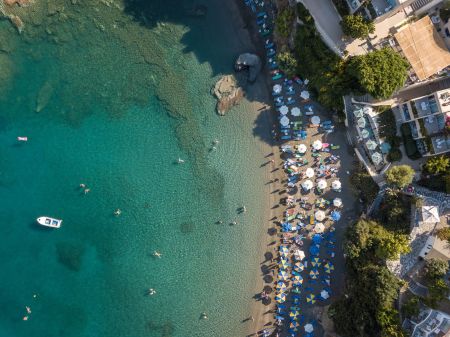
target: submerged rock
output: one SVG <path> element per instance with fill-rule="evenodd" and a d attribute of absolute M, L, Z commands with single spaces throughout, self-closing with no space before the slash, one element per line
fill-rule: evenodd
<path fill-rule="evenodd" d="M 52 96 L 54 89 L 51 83 L 47 81 L 42 87 L 39 91 L 36 102 L 36 112 L 40 112 L 41 110 L 45 108 L 49 101 Z"/>
<path fill-rule="evenodd" d="M 236 71 L 240 71 L 246 69 L 248 69 L 249 73 L 248 76 L 248 80 L 249 82 L 253 82 L 255 81 L 257 76 L 261 70 L 261 66 L 262 66 L 260 58 L 257 55 L 249 53 L 244 53 L 239 56 L 235 63 L 235 67 Z"/>
<path fill-rule="evenodd" d="M 238 104 L 244 98 L 244 93 L 241 87 L 239 87 L 235 78 L 233 75 L 226 75 L 221 78 L 215 85 L 213 90 L 214 94 L 218 100 L 217 106 L 216 108 L 219 115 L 223 115 L 234 106 Z"/>
<path fill-rule="evenodd" d="M 10 20 L 14 25 L 17 29 L 19 33 L 22 33 L 24 26 L 25 26 L 23 22 L 19 16 L 15 15 L 10 15 L 9 18 Z"/>

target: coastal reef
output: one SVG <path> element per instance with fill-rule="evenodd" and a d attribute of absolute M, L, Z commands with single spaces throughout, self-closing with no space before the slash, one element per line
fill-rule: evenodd
<path fill-rule="evenodd" d="M 244 96 L 244 93 L 242 88 L 238 86 L 236 78 L 232 75 L 225 75 L 218 80 L 214 87 L 213 92 L 218 101 L 216 107 L 218 115 L 224 115 L 228 111 L 234 106 L 240 103 Z"/>

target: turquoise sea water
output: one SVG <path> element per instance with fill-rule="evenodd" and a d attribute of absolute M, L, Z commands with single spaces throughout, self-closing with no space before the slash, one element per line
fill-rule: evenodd
<path fill-rule="evenodd" d="M 0 337 L 103 336 L 237 336 L 243 334 L 242 318 L 248 317 L 259 260 L 257 247 L 263 221 L 264 193 L 263 169 L 260 164 L 265 152 L 252 134 L 256 117 L 247 101 L 223 118 L 214 113 L 215 101 L 208 92 L 220 73 L 230 73 L 233 59 L 242 49 L 230 32 L 226 2 L 208 1 L 208 12 L 206 18 L 189 18 L 184 14 L 191 3 L 173 7 L 173 17 L 167 10 L 171 2 L 149 1 L 156 17 L 136 13 L 121 3 L 108 2 L 78 5 L 76 1 L 48 6 L 34 12 L 35 18 L 24 14 L 24 23 L 31 22 L 20 37 L 5 21 L 1 26 L 3 37 L 8 36 L 8 46 L 3 45 L 0 61 L 11 66 L 10 78 L 2 77 L 0 108 L 0 268 Z M 60 230 L 47 230 L 36 225 L 34 219 L 42 214 L 64 219 Z M 84 196 L 79 183 L 86 183 L 92 191 Z M 22 321 L 26 305 L 32 310 L 28 321 Z M 237 208 L 245 204 L 249 211 L 244 215 L 237 214 Z M 18 144 L 16 136 L 28 136 L 29 142 Z M 210 150 L 213 139 L 221 140 L 215 152 Z M 146 296 L 147 288 L 156 288 L 156 296 Z M 154 250 L 162 251 L 162 259 L 151 257 Z M 186 159 L 184 166 L 173 163 L 179 157 Z M 199 320 L 201 312 L 207 312 L 209 320 Z M 121 217 L 113 217 L 116 208 L 123 210 Z M 228 224 L 235 220 L 240 223 L 236 227 Z"/>

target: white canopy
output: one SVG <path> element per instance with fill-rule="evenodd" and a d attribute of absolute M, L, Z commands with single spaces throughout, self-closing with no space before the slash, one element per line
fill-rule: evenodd
<path fill-rule="evenodd" d="M 378 152 L 374 152 L 376 153 L 373 153 L 371 157 L 374 164 L 377 165 L 382 162 L 382 155 Z"/>
<path fill-rule="evenodd" d="M 333 201 L 333 205 L 336 207 L 341 207 L 342 205 L 342 200 L 339 198 L 335 198 Z"/>
<path fill-rule="evenodd" d="M 325 189 L 327 187 L 327 183 L 324 179 L 320 179 L 322 180 L 319 180 L 317 184 L 318 188 L 323 189 Z"/>
<path fill-rule="evenodd" d="M 312 324 L 309 323 L 305 325 L 304 328 L 305 332 L 308 333 L 312 333 L 314 330 L 314 328 Z"/>
<path fill-rule="evenodd" d="M 284 116 L 280 119 L 280 124 L 283 126 L 288 126 L 290 121 L 288 117 Z"/>
<path fill-rule="evenodd" d="M 326 290 L 322 290 L 320 294 L 323 299 L 328 299 L 330 297 L 328 292 Z"/>
<path fill-rule="evenodd" d="M 305 258 L 305 254 L 304 251 L 298 249 L 294 251 L 294 257 L 295 259 L 300 261 L 304 259 Z"/>
<path fill-rule="evenodd" d="M 422 222 L 427 223 L 436 223 L 440 222 L 440 220 L 438 208 L 437 206 L 423 206 L 421 210 L 422 220 Z"/>
<path fill-rule="evenodd" d="M 363 128 L 366 126 L 366 122 L 364 118 L 359 118 L 357 121 L 357 123 L 358 127 Z"/>
<path fill-rule="evenodd" d="M 291 109 L 291 112 L 292 116 L 299 116 L 301 115 L 301 111 L 298 107 L 293 107 L 295 108 Z"/>
<path fill-rule="evenodd" d="M 364 114 L 363 109 L 357 109 L 353 111 L 353 112 L 355 116 L 355 117 L 360 118 L 364 116 Z"/>
<path fill-rule="evenodd" d="M 372 140 L 368 140 L 366 143 L 367 148 L 370 150 L 375 150 L 377 148 L 377 144 L 376 142 Z"/>
<path fill-rule="evenodd" d="M 273 92 L 277 93 L 277 94 L 281 93 L 282 89 L 282 86 L 279 84 L 275 84 L 273 87 Z"/>
<path fill-rule="evenodd" d="M 321 150 L 322 148 L 322 142 L 319 140 L 317 140 L 313 142 L 313 145 L 312 145 L 315 150 Z"/>
<path fill-rule="evenodd" d="M 341 187 L 341 182 L 338 180 L 336 180 L 332 182 L 332 188 L 336 190 L 339 190 Z"/>
<path fill-rule="evenodd" d="M 317 233 L 323 233 L 325 229 L 325 227 L 323 223 L 317 223 L 314 228 L 314 231 Z"/>
<path fill-rule="evenodd" d="M 313 177 L 315 173 L 313 168 L 308 168 L 305 172 L 305 176 L 309 178 L 312 178 Z"/>
<path fill-rule="evenodd" d="M 319 210 L 315 212 L 315 216 L 316 220 L 321 221 L 323 221 L 325 219 L 325 215 L 326 216 L 324 211 L 320 210 Z"/>
<path fill-rule="evenodd" d="M 313 186 L 313 182 L 310 180 L 306 180 L 302 183 L 302 187 L 306 190 L 310 190 Z"/>
<path fill-rule="evenodd" d="M 285 105 L 284 105 L 280 107 L 279 111 L 282 115 L 286 115 L 289 111 L 288 107 Z"/>
<path fill-rule="evenodd" d="M 361 132 L 361 136 L 364 138 L 368 138 L 370 136 L 370 132 L 366 129 L 363 129 Z"/>
<path fill-rule="evenodd" d="M 316 125 L 320 124 L 320 117 L 318 116 L 312 116 L 311 119 L 311 123 Z"/>
<path fill-rule="evenodd" d="M 304 100 L 308 100 L 310 96 L 309 92 L 307 91 L 302 91 L 300 95 L 302 99 L 303 98 Z"/>
<path fill-rule="evenodd" d="M 298 152 L 303 153 L 305 153 L 307 150 L 307 148 L 305 144 L 299 144 L 297 148 Z"/>

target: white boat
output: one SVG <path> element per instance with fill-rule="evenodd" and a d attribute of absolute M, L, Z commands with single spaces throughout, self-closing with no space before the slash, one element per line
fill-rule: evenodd
<path fill-rule="evenodd" d="M 63 221 L 58 219 L 42 216 L 44 217 L 41 217 L 37 218 L 37 222 L 41 225 L 48 227 L 56 228 L 60 228 L 62 222 Z"/>

